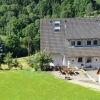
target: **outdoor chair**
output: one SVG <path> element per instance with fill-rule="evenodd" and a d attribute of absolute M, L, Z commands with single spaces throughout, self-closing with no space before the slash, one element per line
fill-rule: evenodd
<path fill-rule="evenodd" d="M 68 68 L 63 66 L 61 66 L 60 71 L 62 70 L 69 75 L 72 75 L 70 76 L 74 75 L 78 75 L 80 73 L 76 72 L 74 71 L 76 70 Z"/>

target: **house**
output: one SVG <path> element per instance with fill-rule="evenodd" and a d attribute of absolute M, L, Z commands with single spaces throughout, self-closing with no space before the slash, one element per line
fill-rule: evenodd
<path fill-rule="evenodd" d="M 88 67 L 90 66 L 95 67 L 100 67 L 100 18 L 61 18 L 62 19 L 58 18 L 54 19 L 41 19 L 40 22 L 40 48 L 43 52 L 44 50 L 47 52 L 51 54 L 54 61 L 54 62 L 49 65 L 56 66 L 60 66 L 64 65 L 70 67 L 76 67 L 81 68 L 81 66 Z"/>

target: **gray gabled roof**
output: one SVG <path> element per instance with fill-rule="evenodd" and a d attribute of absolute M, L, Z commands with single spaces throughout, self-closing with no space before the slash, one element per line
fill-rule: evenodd
<path fill-rule="evenodd" d="M 67 21 L 65 25 L 66 25 L 65 32 L 65 33 L 67 37 L 65 38 L 70 39 L 80 39 L 95 38 L 100 38 L 100 18 L 77 18 L 73 19 L 66 19 Z"/>
<path fill-rule="evenodd" d="M 100 48 L 97 49 L 84 49 L 85 50 L 81 49 L 80 52 L 78 48 L 77 50 L 72 48 L 69 49 L 68 46 L 67 41 L 71 39 L 90 39 L 94 38 L 96 39 L 100 39 L 100 18 L 65 18 L 61 19 L 57 18 L 59 19 L 41 19 L 40 24 L 40 46 L 41 50 L 46 50 L 47 52 L 54 53 L 67 54 L 68 56 L 72 56 L 72 55 L 76 56 L 80 56 L 85 54 L 86 55 L 91 56 L 91 55 L 92 54 L 92 56 L 96 56 L 100 56 L 100 54 L 99 50 Z M 54 32 L 54 23 L 52 23 L 56 20 L 59 20 L 61 23 L 61 31 L 59 32 Z M 91 50 L 91 53 L 87 53 Z M 93 53 L 94 51 L 95 50 L 95 53 Z"/>

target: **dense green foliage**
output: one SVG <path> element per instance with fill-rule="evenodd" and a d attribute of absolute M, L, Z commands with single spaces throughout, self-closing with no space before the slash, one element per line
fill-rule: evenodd
<path fill-rule="evenodd" d="M 5 55 L 5 49 L 4 44 L 1 38 L 0 39 L 0 67 L 1 67 L 1 63 L 3 63 L 3 58 Z M 0 68 L 0 69 L 1 69 L 2 68 Z"/>
<path fill-rule="evenodd" d="M 31 66 L 32 67 L 36 70 L 40 69 L 41 70 L 43 71 L 46 70 L 47 67 L 49 63 L 53 62 L 52 58 L 50 54 L 43 51 L 39 52 L 38 52 L 32 56 L 29 63 Z"/>
<path fill-rule="evenodd" d="M 34 53 L 35 51 L 39 50 L 40 43 L 40 32 L 39 28 L 40 24 L 40 18 L 55 18 L 60 17 L 58 18 L 75 17 L 85 17 L 94 16 L 98 16 L 100 8 L 100 4 L 99 0 L 96 0 L 97 2 L 94 0 L 0 0 L 0 35 L 7 36 L 7 39 L 4 41 L 7 48 L 7 52 L 12 52 L 14 57 L 20 57 L 30 55 Z M 8 42 L 13 36 L 13 39 L 9 44 Z M 18 38 L 16 39 L 14 40 L 14 38 Z M 13 44 L 12 46 L 9 45 L 12 44 Z M 16 40 L 17 42 L 17 44 L 16 45 Z M 18 47 L 15 46 L 18 45 Z M 5 42 L 6 40 L 7 42 Z"/>
<path fill-rule="evenodd" d="M 89 88 L 87 88 L 74 84 L 73 84 L 61 79 L 59 79 L 53 76 L 46 72 L 41 72 L 23 71 L 0 71 L 0 100 L 100 100 L 100 92 L 98 91 L 93 90 Z"/>

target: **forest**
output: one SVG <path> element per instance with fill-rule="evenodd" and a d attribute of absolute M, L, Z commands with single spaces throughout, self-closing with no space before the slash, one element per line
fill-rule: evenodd
<path fill-rule="evenodd" d="M 4 49 L 2 50 L 0 50 L 1 53 L 5 52 L 6 53 L 10 52 L 13 53 L 13 57 L 20 57 L 29 56 L 33 54 L 40 49 L 40 18 L 63 18 L 82 17 L 99 17 L 100 15 L 100 1 L 98 0 L 0 0 L 0 36 L 1 40 L 0 49 Z"/>

